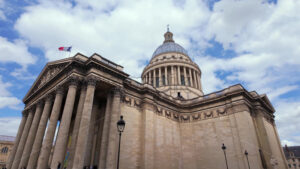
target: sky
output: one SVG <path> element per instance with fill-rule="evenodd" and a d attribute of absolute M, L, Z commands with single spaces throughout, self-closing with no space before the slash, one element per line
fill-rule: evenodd
<path fill-rule="evenodd" d="M 21 101 L 47 62 L 68 57 L 70 53 L 57 51 L 59 46 L 73 46 L 71 56 L 79 52 L 87 56 L 97 53 L 106 58 L 125 67 L 124 71 L 134 79 L 139 80 L 143 69 L 147 64 L 156 48 L 163 42 L 163 35 L 166 31 L 166 25 L 170 24 L 170 30 L 174 35 L 175 42 L 183 46 L 188 52 L 193 61 L 198 64 L 202 72 L 202 82 L 205 95 L 225 88 L 240 83 L 249 91 L 255 90 L 260 94 L 266 93 L 276 110 L 275 118 L 282 145 L 300 145 L 300 68 L 300 16 L 299 12 L 300 6 L 300 0 L 177 0 L 58 0 L 0 0 L 0 135 L 16 135 L 24 105 Z"/>

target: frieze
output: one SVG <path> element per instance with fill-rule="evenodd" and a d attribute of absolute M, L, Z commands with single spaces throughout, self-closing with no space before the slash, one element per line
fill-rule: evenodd
<path fill-rule="evenodd" d="M 141 101 L 137 100 L 134 100 L 134 106 L 140 108 L 141 108 Z"/>
<path fill-rule="evenodd" d="M 130 97 L 126 95 L 122 95 L 122 99 L 121 97 L 122 102 L 129 106 L 134 107 L 140 108 L 142 107 L 142 103 L 141 101 L 134 98 Z"/>
<path fill-rule="evenodd" d="M 62 70 L 65 65 L 59 65 L 53 68 L 48 68 L 48 69 L 41 78 L 39 84 L 37 85 L 37 89 L 38 89 L 46 83 L 48 82 Z"/>
<path fill-rule="evenodd" d="M 190 116 L 188 115 L 181 115 L 181 121 L 184 122 L 190 122 Z"/>

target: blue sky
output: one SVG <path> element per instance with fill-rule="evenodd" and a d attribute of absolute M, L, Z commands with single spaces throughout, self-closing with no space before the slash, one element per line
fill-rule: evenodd
<path fill-rule="evenodd" d="M 300 87 L 300 50 L 298 46 L 300 42 L 300 16 L 298 12 L 300 2 L 296 0 L 282 0 L 278 1 L 264 0 L 222 0 L 218 1 L 206 0 L 201 1 L 193 0 L 167 0 L 163 1 L 153 0 L 140 1 L 136 0 L 105 0 L 101 1 L 93 0 L 38 0 L 34 1 L 0 0 L 0 131 L 0 135 L 15 135 L 20 121 L 21 112 L 23 108 L 22 99 L 46 63 L 58 59 L 69 57 L 68 53 L 60 52 L 56 49 L 61 46 L 74 46 L 71 55 L 79 52 L 89 56 L 93 53 L 97 53 L 119 64 L 123 65 L 126 72 L 130 74 L 132 78 L 138 80 L 143 69 L 148 62 L 156 48 L 162 43 L 166 25 L 170 23 L 170 28 L 174 35 L 174 40 L 188 50 L 190 57 L 201 67 L 203 88 L 206 94 L 222 89 L 234 84 L 240 83 L 249 91 L 254 90 L 261 94 L 266 93 L 276 109 L 276 121 L 282 144 L 295 145 L 300 145 Z"/>

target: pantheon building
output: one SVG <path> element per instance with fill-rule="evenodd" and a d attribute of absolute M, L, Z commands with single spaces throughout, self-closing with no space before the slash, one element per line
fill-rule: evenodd
<path fill-rule="evenodd" d="M 274 109 L 267 96 L 253 91 L 247 91 L 243 86 L 239 84 L 208 94 L 203 93 L 201 81 L 201 69 L 191 59 L 186 50 L 174 41 L 172 32 L 167 31 L 164 35 L 164 41 L 154 52 L 150 61 L 141 74 L 142 82 L 136 81 L 123 71 L 123 67 L 97 54 L 88 57 L 78 53 L 72 57 L 47 63 L 42 71 L 35 81 L 23 100 L 25 106 L 16 139 L 7 165 L 9 169 L 55 169 L 59 168 L 76 169 L 90 168 L 107 169 L 117 169 L 119 134 L 116 124 L 122 114 L 126 123 L 125 129 L 122 134 L 120 154 L 120 169 L 226 169 L 227 165 L 231 169 L 287 169 L 287 165 L 281 145 L 274 120 Z"/>

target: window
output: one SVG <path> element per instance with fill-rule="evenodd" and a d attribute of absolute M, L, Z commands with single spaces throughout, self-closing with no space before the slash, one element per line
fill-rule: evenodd
<path fill-rule="evenodd" d="M 185 80 L 183 75 L 181 75 L 181 85 L 185 85 Z"/>
<path fill-rule="evenodd" d="M 288 164 L 289 168 L 291 168 L 291 164 Z"/>
<path fill-rule="evenodd" d="M 8 151 L 8 147 L 3 147 L 1 151 L 1 153 L 7 153 Z"/>
<path fill-rule="evenodd" d="M 155 86 L 158 87 L 159 87 L 159 77 L 156 77 L 156 82 Z"/>
<path fill-rule="evenodd" d="M 166 59 L 166 56 L 163 56 L 163 59 Z"/>
<path fill-rule="evenodd" d="M 165 86 L 166 85 L 165 80 L 165 75 L 163 75 L 162 78 L 162 84 Z"/>
<path fill-rule="evenodd" d="M 188 86 L 191 86 L 191 81 L 189 76 L 188 79 Z"/>

